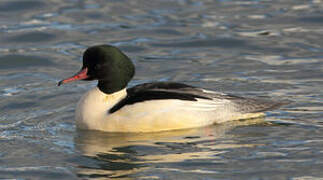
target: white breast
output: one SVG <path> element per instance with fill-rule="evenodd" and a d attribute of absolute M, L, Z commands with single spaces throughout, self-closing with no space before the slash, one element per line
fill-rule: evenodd
<path fill-rule="evenodd" d="M 126 89 L 124 89 L 112 94 L 106 94 L 101 91 L 96 87 L 85 93 L 78 103 L 76 110 L 75 116 L 77 125 L 78 128 L 85 129 L 95 129 L 99 130 L 108 123 L 107 120 L 108 110 L 111 108 L 118 102 L 122 99 L 126 97 L 127 94 Z"/>

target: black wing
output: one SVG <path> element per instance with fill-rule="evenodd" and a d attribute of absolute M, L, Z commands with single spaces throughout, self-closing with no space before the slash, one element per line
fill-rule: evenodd
<path fill-rule="evenodd" d="M 113 107 L 109 110 L 109 114 L 115 112 L 125 106 L 137 103 L 151 100 L 172 99 L 176 99 L 190 101 L 197 101 L 197 98 L 201 99 L 216 100 L 229 100 L 233 108 L 237 111 L 243 113 L 253 113 L 266 111 L 275 109 L 281 106 L 290 103 L 285 101 L 283 102 L 275 102 L 267 100 L 257 99 L 251 98 L 247 98 L 226 94 L 216 92 L 212 91 L 206 91 L 200 88 L 180 83 L 170 82 L 156 82 L 154 83 L 147 83 L 138 85 L 131 88 L 127 89 L 127 96 Z"/>
<path fill-rule="evenodd" d="M 127 97 L 122 100 L 109 110 L 110 114 L 120 109 L 125 106 L 140 102 L 152 100 L 171 99 L 175 99 L 191 101 L 197 101 L 196 97 L 197 98 L 208 99 L 212 99 L 204 94 L 202 90 L 198 88 L 184 84 L 172 82 L 157 82 L 153 83 L 147 83 L 138 85 L 131 88 L 127 89 Z"/>

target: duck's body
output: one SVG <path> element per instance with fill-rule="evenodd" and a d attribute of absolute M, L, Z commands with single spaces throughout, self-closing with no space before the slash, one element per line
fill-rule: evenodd
<path fill-rule="evenodd" d="M 82 97 L 77 106 L 76 112 L 76 116 L 77 127 L 81 129 L 88 129 L 112 132 L 152 132 L 199 127 L 221 122 L 265 116 L 263 112 L 278 107 L 281 103 L 234 96 L 212 91 L 206 90 L 183 84 L 171 82 L 146 83 L 127 89 L 126 86 L 134 74 L 134 68 L 130 60 L 119 50 L 112 46 L 103 45 L 90 48 L 85 52 L 83 59 L 83 68 L 77 75 L 65 80 L 61 81 L 60 84 L 81 79 L 89 80 L 98 79 L 99 81 L 98 86 L 89 91 Z M 105 60 L 100 62 L 100 58 Z"/>
<path fill-rule="evenodd" d="M 76 111 L 76 118 L 77 126 L 82 129 L 92 129 L 113 132 L 149 132 L 191 128 L 240 119 L 254 118 L 265 115 L 262 111 L 274 108 L 277 104 L 265 102 L 261 103 L 253 99 L 242 98 L 205 90 L 177 83 L 159 82 L 161 83 L 152 83 L 139 85 L 129 89 L 123 89 L 112 94 L 105 94 L 96 87 L 86 93 L 79 102 Z"/>

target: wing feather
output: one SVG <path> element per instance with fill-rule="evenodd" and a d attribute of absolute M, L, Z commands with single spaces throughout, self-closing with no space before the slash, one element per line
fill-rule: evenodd
<path fill-rule="evenodd" d="M 135 86 L 127 90 L 127 97 L 122 100 L 109 110 L 109 113 L 112 113 L 127 105 L 138 103 L 151 100 L 164 100 L 171 99 L 187 101 L 194 101 L 186 106 L 181 108 L 198 110 L 205 111 L 213 111 L 221 107 L 222 108 L 225 106 L 232 109 L 237 112 L 244 113 L 254 113 L 261 112 L 274 109 L 287 103 L 275 102 L 266 100 L 262 100 L 251 98 L 246 98 L 222 93 L 214 91 L 210 91 L 184 84 L 172 82 L 157 82 L 153 83 L 147 83 Z"/>

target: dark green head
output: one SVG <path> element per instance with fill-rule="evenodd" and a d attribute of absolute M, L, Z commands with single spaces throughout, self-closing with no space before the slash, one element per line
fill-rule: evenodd
<path fill-rule="evenodd" d="M 84 53 L 83 56 L 83 66 L 80 72 L 74 76 L 70 78 L 64 80 L 59 83 L 59 85 L 72 81 L 77 80 L 98 80 L 98 85 L 99 89 L 105 93 L 110 94 L 125 88 L 134 75 L 135 71 L 135 67 L 129 58 L 122 52 L 117 48 L 113 46 L 107 45 L 99 45 L 88 48 Z"/>

